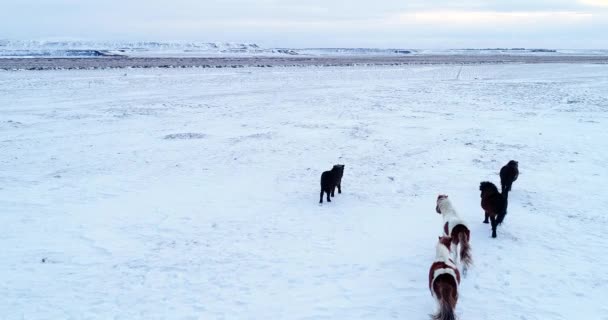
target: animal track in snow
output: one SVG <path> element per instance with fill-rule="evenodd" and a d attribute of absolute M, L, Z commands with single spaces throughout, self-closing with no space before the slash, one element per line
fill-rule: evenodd
<path fill-rule="evenodd" d="M 202 133 L 195 133 L 189 132 L 191 133 L 181 133 L 169 134 L 164 136 L 164 139 L 169 140 L 183 140 L 198 139 L 202 139 L 206 137 L 206 135 Z"/>

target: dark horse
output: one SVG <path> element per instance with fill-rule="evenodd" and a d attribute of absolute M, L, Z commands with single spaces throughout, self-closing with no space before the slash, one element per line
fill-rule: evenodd
<path fill-rule="evenodd" d="M 344 169 L 344 165 L 334 165 L 332 169 L 329 171 L 322 172 L 321 179 L 320 185 L 321 183 L 320 202 L 318 203 L 323 203 L 323 196 L 325 192 L 327 195 L 327 201 L 331 202 L 330 196 L 333 197 L 335 192 L 335 188 L 337 187 L 340 194 L 341 192 L 341 182 L 343 175 Z"/>
<path fill-rule="evenodd" d="M 332 170 L 336 170 L 337 174 L 336 178 L 335 176 L 336 182 L 336 186 L 338 190 L 338 193 L 341 194 L 341 183 L 344 171 L 344 165 L 339 164 L 333 166 Z M 334 197 L 334 194 L 335 188 L 333 188 L 331 194 L 332 197 Z"/>
<path fill-rule="evenodd" d="M 488 223 L 488 218 L 490 218 L 492 230 L 492 237 L 496 239 L 496 229 L 497 225 L 502 223 L 507 213 L 507 199 L 501 194 L 493 183 L 485 181 L 487 182 L 481 182 L 479 188 L 481 192 L 481 206 L 485 212 L 485 216 L 484 223 Z"/>
<path fill-rule="evenodd" d="M 510 160 L 506 165 L 502 167 L 500 171 L 501 185 L 501 191 L 504 196 L 508 198 L 508 191 L 510 193 L 513 182 L 517 180 L 519 173 L 518 166 L 518 162 L 514 160 Z"/>

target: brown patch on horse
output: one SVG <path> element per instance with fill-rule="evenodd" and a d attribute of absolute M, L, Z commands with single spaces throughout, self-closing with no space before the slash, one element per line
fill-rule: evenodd
<path fill-rule="evenodd" d="M 465 226 L 460 224 L 451 229 L 451 234 L 452 242 L 455 246 L 460 245 L 460 253 L 459 251 L 460 260 L 464 265 L 465 271 L 472 266 L 473 262 L 471 251 L 471 247 L 469 243 L 470 239 L 470 230 Z"/>
<path fill-rule="evenodd" d="M 442 261 L 437 261 L 432 264 L 430 269 L 429 272 L 429 288 L 432 289 L 433 282 L 434 278 L 434 274 L 436 270 L 443 269 L 449 269 L 453 270 L 456 276 L 456 284 L 459 284 L 461 279 L 459 270 L 455 267 L 454 266 Z M 448 274 L 451 278 L 453 278 L 452 276 Z M 441 275 L 437 277 L 441 277 Z"/>
<path fill-rule="evenodd" d="M 444 284 L 451 288 L 452 288 L 450 296 L 445 298 L 452 298 L 455 302 L 451 305 L 455 308 L 455 303 L 458 297 L 457 288 L 458 284 L 452 275 L 448 274 L 440 274 L 435 280 L 433 284 L 433 290 L 438 298 L 441 299 L 444 297 L 445 292 L 442 292 L 442 290 L 439 290 Z"/>
<path fill-rule="evenodd" d="M 432 289 L 439 302 L 439 311 L 431 317 L 435 320 L 456 320 L 454 313 L 458 298 L 458 284 L 454 282 L 454 278 L 448 274 L 442 274 L 436 278 Z"/>
<path fill-rule="evenodd" d="M 464 234 L 463 235 L 468 243 L 470 236 L 470 231 L 465 225 L 459 224 L 452 228 L 450 235 L 452 239 L 452 243 L 456 244 L 457 246 L 460 242 L 460 234 Z M 447 231 L 447 222 L 445 228 Z"/>
<path fill-rule="evenodd" d="M 451 237 L 447 236 L 442 236 L 440 237 L 439 238 L 439 242 L 443 245 L 447 247 L 448 251 L 450 250 L 450 246 L 452 241 Z"/>

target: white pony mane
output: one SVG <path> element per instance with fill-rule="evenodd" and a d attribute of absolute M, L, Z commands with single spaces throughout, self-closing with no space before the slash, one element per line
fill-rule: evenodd
<path fill-rule="evenodd" d="M 437 200 L 437 205 L 439 208 L 443 216 L 457 216 L 457 214 L 450 201 L 447 197 L 442 197 Z"/>
<path fill-rule="evenodd" d="M 450 253 L 449 249 L 443 244 L 444 243 L 438 242 L 436 248 L 436 261 L 449 261 L 450 259 Z"/>

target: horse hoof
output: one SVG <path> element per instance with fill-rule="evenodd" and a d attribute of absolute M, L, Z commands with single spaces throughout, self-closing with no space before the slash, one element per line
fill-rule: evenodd
<path fill-rule="evenodd" d="M 498 236 L 496 234 L 492 234 L 492 238 L 496 238 Z"/>
<path fill-rule="evenodd" d="M 489 222 L 484 220 L 483 222 L 484 224 L 488 224 Z"/>

